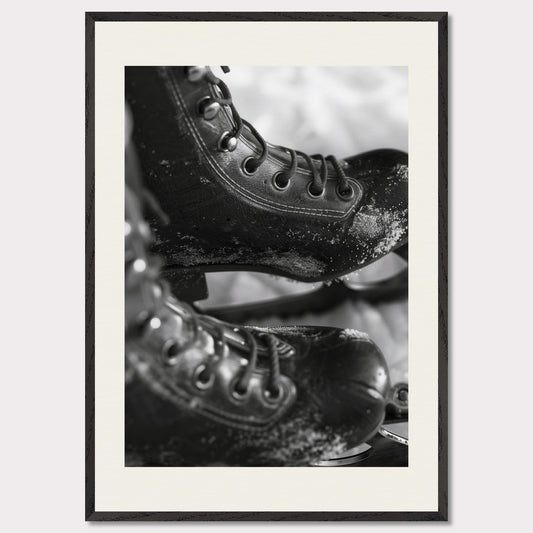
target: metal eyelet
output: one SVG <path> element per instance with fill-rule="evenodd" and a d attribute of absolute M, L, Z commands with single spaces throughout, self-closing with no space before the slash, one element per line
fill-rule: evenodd
<path fill-rule="evenodd" d="M 230 389 L 232 398 L 238 401 L 242 401 L 244 400 L 249 396 L 250 392 L 250 386 L 244 391 L 239 391 L 236 387 L 239 380 L 239 377 L 238 377 L 234 379 L 230 385 Z"/>
<path fill-rule="evenodd" d="M 221 108 L 220 104 L 208 96 L 201 99 L 198 103 L 198 112 L 205 120 L 209 121 L 214 119 L 218 114 Z"/>
<path fill-rule="evenodd" d="M 163 345 L 161 352 L 161 357 L 164 363 L 168 365 L 172 366 L 176 364 L 178 360 L 180 350 L 180 346 L 178 342 L 173 339 L 168 339 Z"/>
<path fill-rule="evenodd" d="M 186 71 L 187 79 L 191 82 L 195 83 L 201 80 L 204 76 L 206 72 L 206 67 L 204 66 L 191 66 L 186 68 Z"/>
<path fill-rule="evenodd" d="M 324 186 L 323 190 L 319 193 L 321 194 L 314 194 L 311 189 L 313 184 L 314 183 L 310 182 L 307 187 L 307 192 L 310 197 L 314 199 L 316 199 L 320 198 L 324 196 L 325 188 Z"/>
<path fill-rule="evenodd" d="M 349 192 L 345 193 L 341 193 L 339 186 L 337 185 L 336 191 L 339 198 L 345 201 L 349 201 L 354 198 L 355 194 L 354 187 L 350 184 L 348 184 L 349 188 Z"/>
<path fill-rule="evenodd" d="M 231 152 L 235 150 L 237 146 L 237 140 L 230 132 L 226 131 L 220 136 L 218 143 L 218 150 L 224 152 Z"/>
<path fill-rule="evenodd" d="M 200 364 L 195 370 L 193 376 L 194 383 L 195 387 L 201 390 L 206 390 L 212 387 L 215 380 L 215 376 L 212 371 L 207 377 L 207 379 L 203 379 L 202 375 L 208 367 L 204 364 Z"/>
<path fill-rule="evenodd" d="M 146 271 L 148 265 L 147 264 L 145 260 L 141 258 L 137 258 L 133 263 L 133 270 L 137 273 L 142 273 Z"/>
<path fill-rule="evenodd" d="M 248 396 L 249 392 L 249 390 L 248 389 L 243 392 L 239 392 L 237 389 L 233 388 L 231 392 L 231 396 L 235 399 L 239 401 L 243 401 Z"/>
<path fill-rule="evenodd" d="M 152 289 L 152 293 L 154 298 L 157 299 L 161 298 L 163 293 L 163 290 L 160 284 L 158 283 L 154 283 Z"/>
<path fill-rule="evenodd" d="M 139 223 L 138 229 L 139 233 L 146 242 L 150 241 L 151 237 L 151 231 L 149 225 L 145 222 L 143 221 Z"/>
<path fill-rule="evenodd" d="M 266 401 L 270 403 L 275 403 L 275 404 L 279 403 L 282 399 L 284 395 L 283 388 L 279 385 L 277 391 L 274 395 L 272 391 L 266 388 L 263 391 L 263 395 Z"/>
<path fill-rule="evenodd" d="M 247 167 L 249 162 L 255 160 L 255 158 L 251 156 L 247 158 L 242 162 L 242 170 L 245 175 L 250 176 L 254 175 L 257 171 L 259 167 L 255 166 L 254 170 L 250 171 Z"/>
<path fill-rule="evenodd" d="M 283 172 L 277 172 L 272 178 L 272 183 L 275 189 L 279 190 L 280 191 L 284 191 L 289 187 L 290 183 L 290 179 L 287 179 L 286 183 L 284 185 L 282 184 L 280 185 L 278 181 L 279 176 L 283 174 Z"/>

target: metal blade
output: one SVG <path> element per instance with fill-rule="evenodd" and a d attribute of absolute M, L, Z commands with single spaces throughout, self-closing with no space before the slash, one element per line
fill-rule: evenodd
<path fill-rule="evenodd" d="M 346 451 L 342 456 L 327 458 L 327 457 L 312 464 L 314 466 L 346 466 L 360 462 L 367 458 L 371 453 L 372 447 L 366 443 L 364 443 Z"/>
<path fill-rule="evenodd" d="M 408 446 L 408 422 L 401 422 L 403 423 L 389 424 L 383 425 L 379 430 L 379 434 L 388 439 L 401 444 Z"/>

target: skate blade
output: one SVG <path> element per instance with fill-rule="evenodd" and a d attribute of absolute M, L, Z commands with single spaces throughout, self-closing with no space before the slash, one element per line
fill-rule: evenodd
<path fill-rule="evenodd" d="M 405 260 L 395 253 L 391 253 L 366 266 L 351 273 L 341 277 L 342 280 L 348 288 L 354 291 L 370 291 L 378 289 L 391 288 L 406 283 L 407 273 L 407 265 Z"/>
<path fill-rule="evenodd" d="M 360 462 L 369 457 L 371 453 L 372 447 L 366 443 L 364 443 L 346 451 L 343 455 L 339 456 L 321 459 L 311 464 L 313 466 L 346 466 Z"/>
<path fill-rule="evenodd" d="M 408 446 L 408 422 L 401 422 L 403 423 L 387 424 L 381 426 L 378 432 L 381 436 L 388 439 L 401 444 Z"/>

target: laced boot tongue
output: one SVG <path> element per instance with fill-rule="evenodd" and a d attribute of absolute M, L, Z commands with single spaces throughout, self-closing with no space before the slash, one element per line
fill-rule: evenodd
<path fill-rule="evenodd" d="M 285 169 L 289 169 L 292 163 L 291 150 L 287 147 L 273 144 L 265 141 L 268 151 L 268 156 L 276 159 Z M 241 140 L 243 140 L 256 151 L 258 158 L 262 151 L 261 143 L 258 140 L 255 132 L 250 129 L 248 122 L 244 121 L 245 125 L 241 132 Z M 296 152 L 297 156 L 296 163 L 296 168 L 309 172 L 313 171 L 302 152 Z M 322 163 L 321 158 L 321 154 L 314 154 L 310 156 L 316 171 L 320 172 Z M 332 162 L 327 159 L 326 168 L 328 177 L 337 177 L 337 172 Z M 234 126 L 231 118 L 226 112 L 226 126 L 228 129 Z"/>
<path fill-rule="evenodd" d="M 197 314 L 192 308 L 182 302 L 179 302 L 172 297 L 166 298 L 166 306 L 172 313 L 172 325 L 175 330 L 175 334 L 180 350 L 185 349 L 200 340 L 203 344 L 208 346 L 213 351 L 212 345 L 215 341 L 209 331 L 205 331 L 202 339 L 200 339 L 200 326 Z"/>
<path fill-rule="evenodd" d="M 226 341 L 228 345 L 241 351 L 245 354 L 247 353 L 249 349 L 246 337 L 242 328 L 237 328 L 225 323 L 221 323 L 221 327 Z M 276 349 L 280 358 L 285 358 L 289 357 L 295 353 L 295 349 L 293 347 L 276 336 L 273 337 L 276 339 Z M 257 351 L 260 358 L 268 355 L 269 348 L 265 339 L 264 335 L 253 335 L 257 345 Z M 264 332 L 266 335 L 267 331 L 265 328 Z M 250 329 L 247 331 L 255 331 Z"/>
<path fill-rule="evenodd" d="M 231 94 L 226 84 L 213 73 L 209 67 L 185 67 L 185 72 L 188 80 L 194 83 L 205 81 L 212 86 L 216 96 L 207 97 L 201 107 L 205 119 L 210 121 L 217 116 L 225 117 L 221 121 L 225 124 L 225 130 L 218 143 L 218 149 L 223 152 L 231 152 L 235 150 L 239 142 L 245 141 L 254 151 L 256 155 L 247 158 L 244 164 L 244 171 L 250 175 L 254 174 L 269 156 L 276 158 L 284 169 L 280 173 L 283 177 L 278 183 L 278 187 L 282 190 L 286 188 L 298 168 L 311 174 L 311 181 L 308 189 L 311 196 L 319 197 L 323 194 L 328 178 L 335 178 L 337 182 L 337 193 L 340 198 L 347 201 L 351 200 L 355 195 L 353 187 L 349 182 L 343 168 L 342 161 L 331 155 L 325 157 L 320 154 L 311 156 L 299 151 L 267 143 L 251 123 L 241 118 L 233 103 Z M 229 72 L 229 67 L 221 66 L 224 73 Z"/>

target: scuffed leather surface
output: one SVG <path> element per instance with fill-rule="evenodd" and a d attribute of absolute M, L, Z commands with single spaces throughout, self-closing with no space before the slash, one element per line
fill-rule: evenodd
<path fill-rule="evenodd" d="M 374 434 L 383 418 L 386 397 L 390 383 L 383 355 L 372 341 L 364 334 L 351 330 L 309 327 L 260 328 L 277 336 L 295 348 L 293 355 L 281 360 L 281 372 L 295 382 L 298 392 L 295 402 L 280 419 L 266 430 L 250 427 L 243 429 L 231 424 L 219 424 L 216 419 L 207 419 L 194 409 L 178 408 L 163 386 L 172 384 L 176 377 L 171 371 L 165 376 L 147 373 L 146 367 L 157 367 L 158 363 L 147 354 L 144 361 L 128 358 L 132 371 L 126 387 L 126 419 L 127 465 L 150 464 L 150 459 L 142 450 L 147 450 L 164 466 L 222 464 L 248 466 L 271 465 L 306 465 L 328 454 L 338 454 L 366 440 Z M 223 392 L 218 391 L 221 408 L 224 403 Z M 154 385 L 146 385 L 152 379 L 156 380 Z"/>
<path fill-rule="evenodd" d="M 279 385 L 282 390 L 281 400 L 275 403 L 268 402 L 265 398 L 263 392 L 268 386 L 268 372 L 259 369 L 254 372 L 250 381 L 245 400 L 234 399 L 231 393 L 235 380 L 239 378 L 242 371 L 241 359 L 245 356 L 238 351 L 227 349 L 222 360 L 214 366 L 212 386 L 202 390 L 195 385 L 198 369 L 207 364 L 213 355 L 212 341 L 206 333 L 201 334 L 195 345 L 180 351 L 173 364 L 166 363 L 161 356 L 163 343 L 168 339 L 182 340 L 182 321 L 176 314 L 164 310 L 158 314 L 163 323 L 158 331 L 139 339 L 129 341 L 126 346 L 126 357 L 146 386 L 155 394 L 174 404 L 177 409 L 191 411 L 227 426 L 251 429 L 271 426 L 281 418 L 294 402 L 296 391 L 293 382 L 284 376 L 280 376 Z"/>
<path fill-rule="evenodd" d="M 312 419 L 313 413 L 307 410 L 306 396 L 300 395 L 293 417 L 292 429 L 299 427 L 300 433 L 290 430 L 289 449 L 284 456 L 282 450 L 276 450 L 276 438 L 282 432 L 287 435 L 287 429 L 284 425 L 272 438 L 254 441 L 253 448 L 255 452 L 246 457 L 242 455 L 243 445 L 235 444 L 230 437 L 226 442 L 228 446 L 225 455 L 228 463 L 219 462 L 224 445 L 219 426 L 213 424 L 211 436 L 205 435 L 206 426 L 198 426 L 196 419 L 182 414 L 183 426 L 172 424 L 167 441 L 162 441 L 148 449 L 140 447 L 128 450 L 127 459 L 130 464 L 164 465 L 181 464 L 220 464 L 242 464 L 255 460 L 267 464 L 294 464 L 287 459 L 297 446 L 301 449 L 301 457 L 308 453 L 331 446 L 350 435 L 350 427 L 337 428 L 333 431 L 327 427 L 319 431 L 311 424 L 306 424 L 304 413 Z M 288 323 L 318 323 L 357 328 L 368 332 L 376 340 L 387 356 L 392 371 L 403 375 L 406 362 L 407 316 L 407 302 L 395 302 L 372 306 L 364 302 L 346 303 L 322 315 L 309 315 L 287 319 Z M 312 151 L 302 140 L 302 133 L 297 128 L 299 122 L 294 120 L 302 106 L 294 106 L 295 117 L 283 114 L 282 119 L 288 118 L 286 122 L 278 121 L 272 131 L 277 131 L 277 136 L 268 134 L 268 122 L 256 121 L 261 133 L 265 132 L 268 139 L 279 140 L 287 129 L 291 131 L 290 138 L 285 144 L 296 143 L 295 138 L 301 143 L 298 147 Z M 333 136 L 325 136 L 318 131 L 314 140 L 318 150 L 329 143 L 345 144 L 348 136 L 337 133 Z M 161 406 L 144 403 L 140 413 L 147 413 L 153 407 L 152 414 L 161 414 L 160 408 L 169 406 L 168 402 L 161 402 Z M 367 129 L 365 125 L 365 135 L 360 137 L 363 144 L 354 143 L 359 149 L 372 140 L 366 135 Z M 197 440 L 187 441 L 197 430 L 203 432 Z M 260 286 L 254 288 L 254 293 L 259 299 L 262 295 Z M 281 322 L 275 317 L 269 317 L 263 323 Z M 250 274 L 234 272 L 236 277 L 250 277 Z M 265 112 L 263 116 L 271 118 L 276 114 Z M 263 93 L 256 98 L 269 95 L 266 87 Z M 175 427 L 185 427 L 181 434 Z M 377 142 L 378 147 L 389 143 Z M 349 153 L 345 146 L 341 153 Z M 172 416 L 176 417 L 176 411 L 172 408 Z M 261 452 L 261 443 L 267 451 Z M 246 118 L 250 118 L 250 114 L 242 113 Z M 276 283 L 276 279 L 270 278 L 272 283 Z M 227 287 L 227 280 L 222 281 Z"/>
<path fill-rule="evenodd" d="M 133 112 L 135 124 L 134 136 L 147 184 L 172 222 L 167 228 L 156 224 L 157 238 L 156 251 L 166 257 L 168 264 L 189 266 L 202 265 L 250 265 L 304 280 L 327 279 L 341 275 L 373 261 L 407 241 L 407 159 L 405 153 L 398 151 L 376 151 L 351 160 L 345 171 L 352 179 L 356 193 L 354 202 L 340 200 L 335 191 L 337 180 L 329 178 L 324 196 L 318 199 L 308 196 L 309 174 L 303 170 L 294 176 L 288 189 L 282 192 L 274 189 L 270 182 L 276 170 L 286 170 L 287 164 L 278 165 L 275 160 L 289 157 L 280 152 L 261 167 L 254 176 L 245 176 L 240 165 L 251 152 L 250 143 L 239 141 L 237 151 L 229 153 L 216 152 L 218 137 L 225 128 L 223 112 L 214 121 L 206 121 L 195 111 L 197 103 L 209 88 L 206 84 L 192 84 L 184 79 L 183 68 L 161 69 L 146 67 L 128 67 L 126 71 L 126 94 Z M 386 184 L 388 194 L 379 196 L 383 189 L 376 189 L 378 180 Z M 363 160 L 366 170 L 359 167 Z"/>

